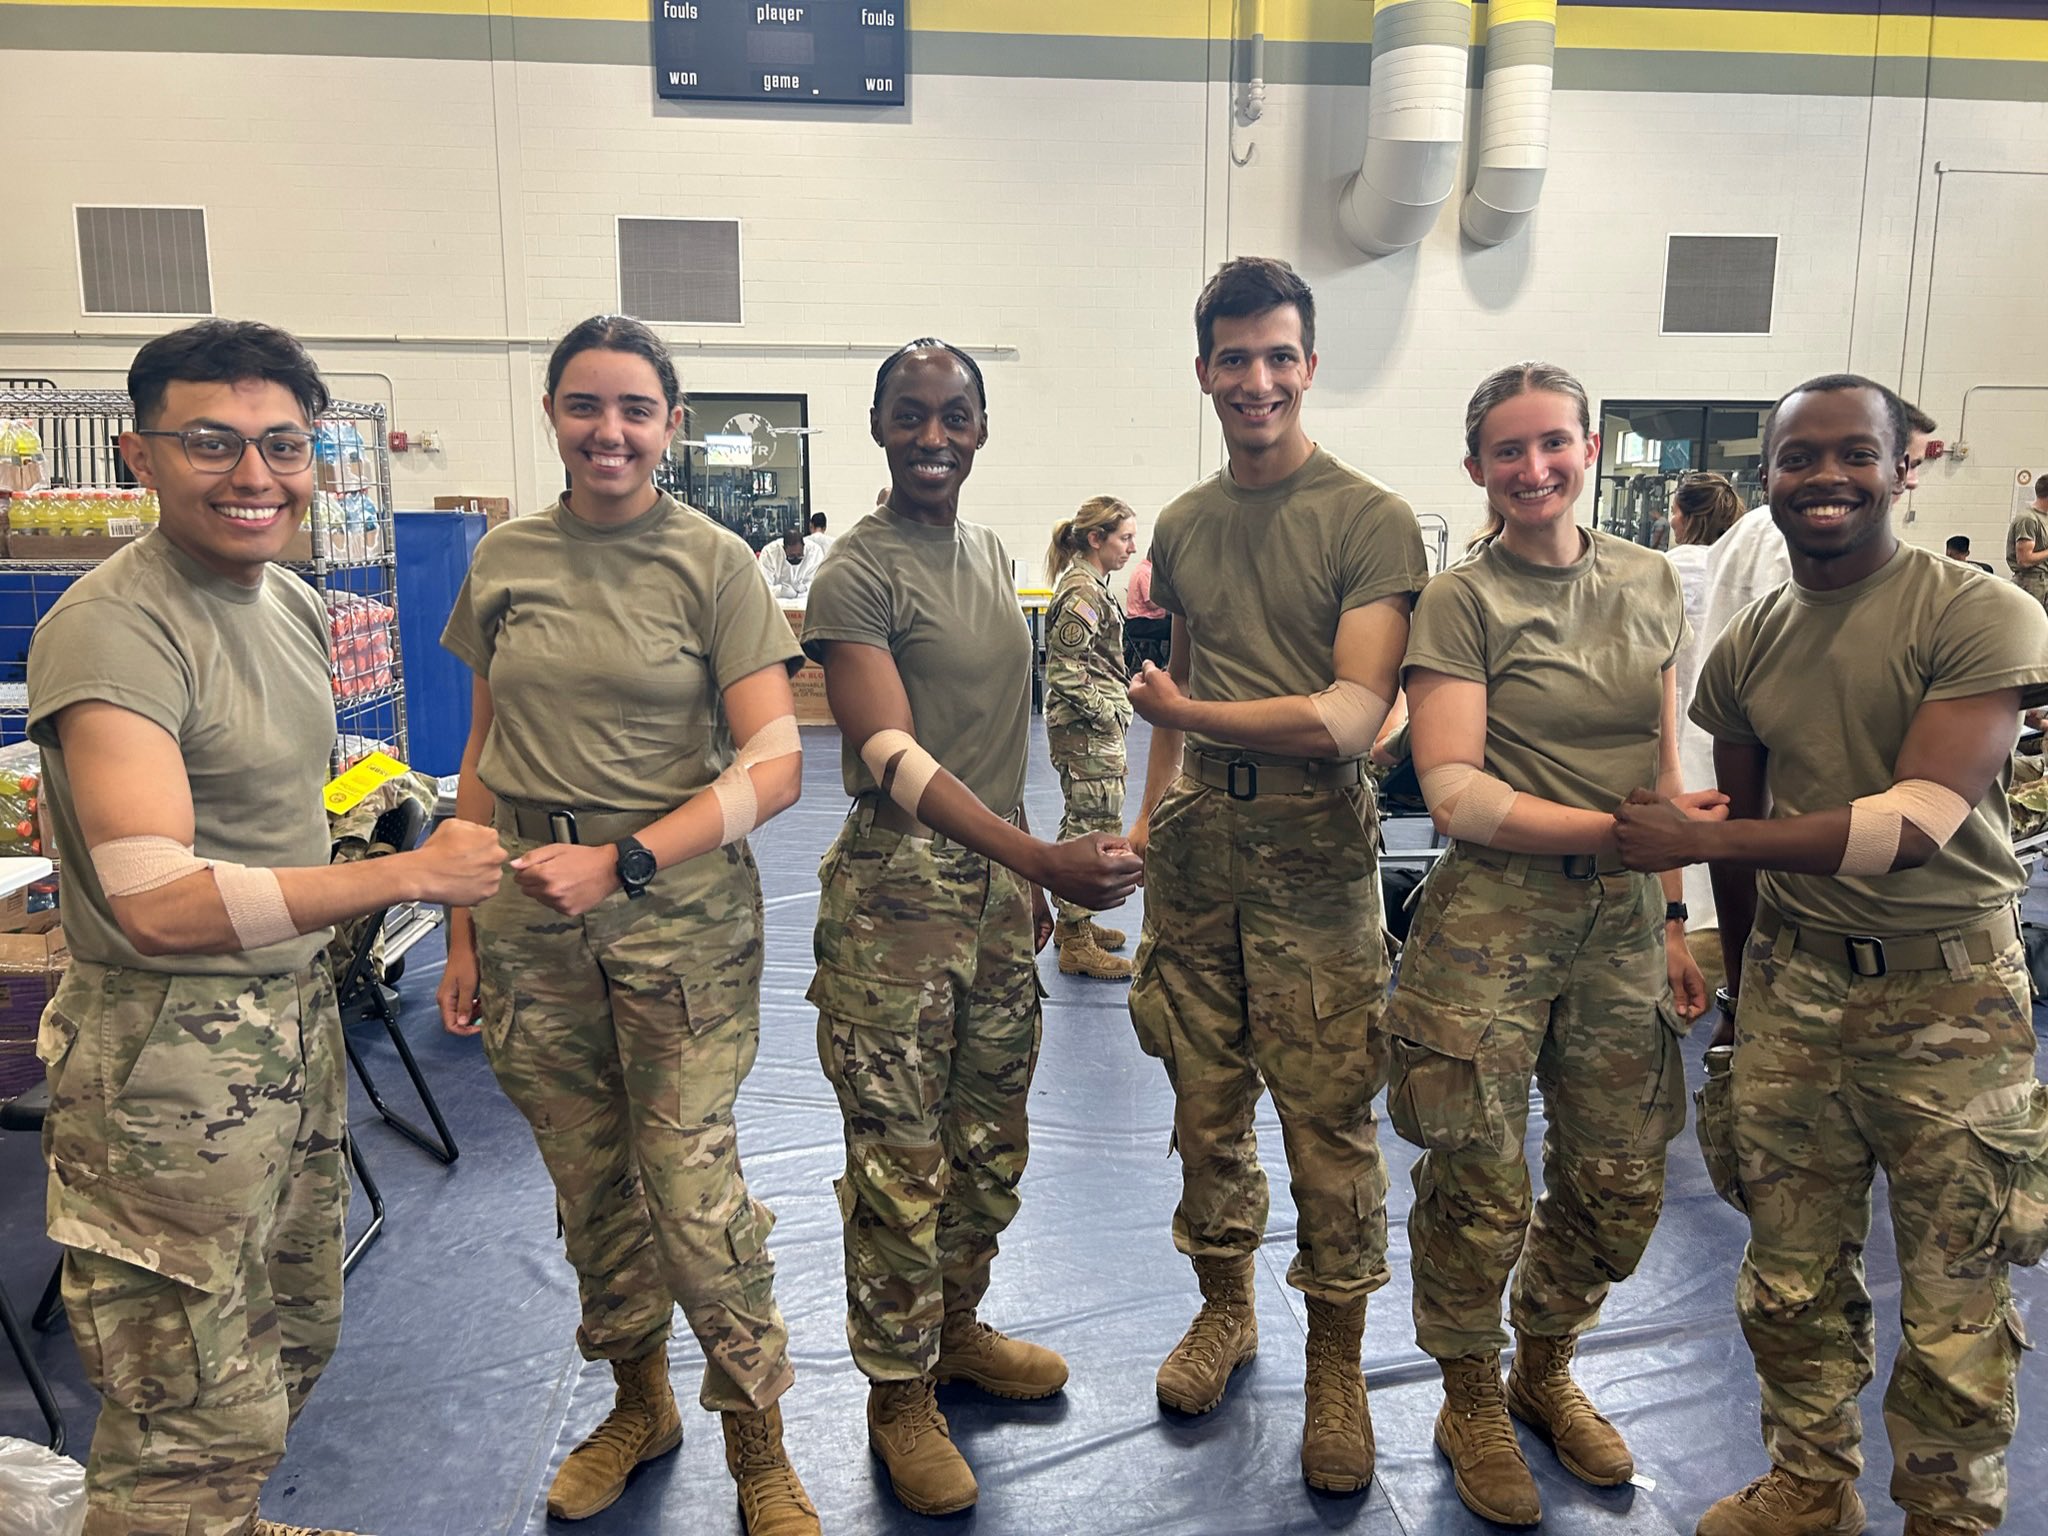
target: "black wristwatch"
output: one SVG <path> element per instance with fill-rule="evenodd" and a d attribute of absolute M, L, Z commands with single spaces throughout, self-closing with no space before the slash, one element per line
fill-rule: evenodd
<path fill-rule="evenodd" d="M 644 896 L 646 887 L 657 872 L 656 855 L 635 837 L 630 835 L 616 841 L 617 871 L 622 888 L 629 899 L 639 899 Z"/>
<path fill-rule="evenodd" d="M 1689 910 L 1683 901 L 1668 902 L 1665 911 L 1665 923 L 1686 922 L 1689 918 Z"/>

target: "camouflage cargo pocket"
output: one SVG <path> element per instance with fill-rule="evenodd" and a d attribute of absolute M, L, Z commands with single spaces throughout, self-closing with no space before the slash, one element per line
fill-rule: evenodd
<path fill-rule="evenodd" d="M 1165 980 L 1153 956 L 1153 940 L 1149 934 L 1141 939 L 1135 968 L 1136 974 L 1128 995 L 1128 1007 L 1140 1050 L 1171 1068 L 1174 1059 L 1173 1038 L 1175 1013 Z"/>
<path fill-rule="evenodd" d="M 1938 1229 L 1948 1235 L 1951 1276 L 1988 1264 L 2035 1265 L 2048 1250 L 2048 1087 L 2030 1079 L 1982 1093 L 1964 1107 L 1961 1118 L 1969 1132 L 1972 1155 L 1951 1171 L 1940 1198 Z"/>
<path fill-rule="evenodd" d="M 1707 1079 L 1694 1096 L 1696 1110 L 1695 1131 L 1712 1186 L 1718 1196 L 1738 1211 L 1748 1214 L 1749 1206 L 1740 1182 L 1738 1159 L 1734 1144 L 1734 1110 L 1732 1094 L 1733 1047 L 1713 1047 L 1706 1054 Z"/>
<path fill-rule="evenodd" d="M 1472 1149 L 1502 1149 L 1507 1139 L 1506 1117 L 1494 1089 L 1479 1065 L 1478 1056 L 1496 1017 L 1492 1012 L 1462 1007 L 1397 991 L 1388 1022 L 1390 1045 L 1388 1111 L 1398 1133 L 1409 1142 L 1430 1151 L 1450 1152 Z"/>
<path fill-rule="evenodd" d="M 1642 1131 L 1638 1139 L 1638 1149 L 1648 1151 L 1665 1145 L 1685 1127 L 1687 1097 L 1682 1045 L 1689 1027 L 1668 996 L 1657 1002 L 1654 1049 Z"/>

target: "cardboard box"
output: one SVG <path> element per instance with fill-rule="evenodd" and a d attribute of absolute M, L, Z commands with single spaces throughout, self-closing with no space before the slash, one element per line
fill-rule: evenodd
<path fill-rule="evenodd" d="M 795 719 L 799 725 L 830 725 L 834 723 L 826 698 L 824 674 L 818 664 L 806 658 L 800 671 L 792 677 L 791 682 L 795 705 Z M 782 612 L 794 635 L 800 638 L 805 617 L 804 609 L 784 608 Z"/>
<path fill-rule="evenodd" d="M 97 534 L 77 535 L 56 535 L 9 533 L 5 539 L 8 558 L 19 561 L 62 562 L 101 561 L 134 541 L 133 537 Z"/>
<path fill-rule="evenodd" d="M 487 527 L 494 527 L 512 515 L 510 498 L 481 496 L 438 496 L 433 499 L 435 510 L 450 510 L 482 513 L 486 517 Z"/>

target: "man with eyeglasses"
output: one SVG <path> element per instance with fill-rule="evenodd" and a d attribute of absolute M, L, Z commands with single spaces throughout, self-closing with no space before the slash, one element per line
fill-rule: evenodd
<path fill-rule="evenodd" d="M 451 821 L 417 852 L 333 866 L 321 793 L 335 736 L 325 612 L 309 586 L 272 564 L 299 525 L 313 492 L 312 421 L 329 399 L 312 361 L 292 336 L 262 324 L 210 320 L 145 345 L 128 374 L 138 427 L 119 444 L 136 477 L 159 494 L 161 525 L 76 582 L 39 625 L 28 653 L 29 735 L 43 750 L 46 795 L 64 865 L 63 918 L 73 963 L 44 1015 L 38 1048 L 48 1072 L 48 1233 L 64 1247 L 63 1297 L 86 1373 L 103 1397 L 87 1470 L 86 1536 L 286 1536 L 305 1530 L 255 1518 L 260 1490 L 338 1338 L 347 1178 L 341 1022 L 322 952 L 334 922 L 410 898 L 470 906 L 495 890 L 504 853 L 489 827 Z"/>

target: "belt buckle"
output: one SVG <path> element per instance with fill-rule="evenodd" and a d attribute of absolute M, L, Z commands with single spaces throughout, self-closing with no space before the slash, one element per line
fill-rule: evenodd
<path fill-rule="evenodd" d="M 1597 855 L 1568 855 L 1563 857 L 1561 867 L 1565 878 L 1576 881 L 1586 881 L 1597 877 L 1598 865 Z"/>
<path fill-rule="evenodd" d="M 1851 971 L 1858 976 L 1874 979 L 1883 977 L 1888 973 L 1884 945 L 1881 939 L 1871 936 L 1845 936 L 1845 946 Z"/>
<path fill-rule="evenodd" d="M 1230 798 L 1241 801 L 1253 799 L 1258 795 L 1258 764 L 1247 760 L 1237 759 L 1228 763 L 1226 770 L 1226 792 Z M 1244 770 L 1244 788 L 1239 788 L 1239 770 Z"/>
<path fill-rule="evenodd" d="M 576 845 L 579 841 L 576 817 L 573 812 L 566 810 L 557 810 L 546 813 L 550 836 L 555 843 Z"/>

